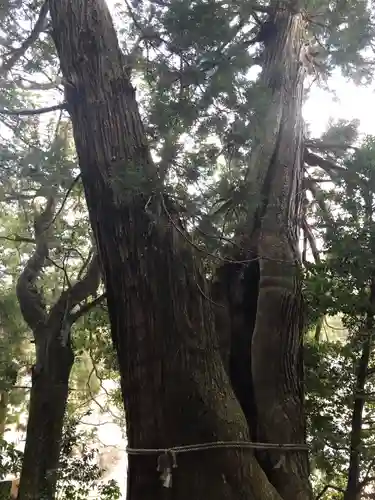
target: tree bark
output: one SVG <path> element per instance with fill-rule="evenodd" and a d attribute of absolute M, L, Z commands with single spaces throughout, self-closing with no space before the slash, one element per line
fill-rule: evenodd
<path fill-rule="evenodd" d="M 243 271 L 242 285 L 243 289 L 242 327 L 232 330 L 232 351 L 236 351 L 234 366 L 236 370 L 230 370 L 232 385 L 242 388 L 236 392 L 246 415 L 252 434 L 257 440 L 275 443 L 305 443 L 302 342 L 303 336 L 303 310 L 298 243 L 298 233 L 301 215 L 303 138 L 302 106 L 304 69 L 299 60 L 305 27 L 301 14 L 281 9 L 276 8 L 269 17 L 274 26 L 274 36 L 264 42 L 263 69 L 260 81 L 269 98 L 268 112 L 260 124 L 261 134 L 251 159 L 247 179 L 250 186 L 250 197 L 254 208 L 250 208 L 247 225 L 239 240 L 244 251 L 238 260 L 252 260 Z M 303 499 L 310 498 L 312 494 L 308 478 L 309 470 L 307 452 L 300 452 L 283 454 L 272 452 L 257 454 L 268 477 L 283 498 Z M 239 366 L 248 367 L 239 372 Z M 253 387 L 253 394 L 246 388 Z"/>
<path fill-rule="evenodd" d="M 349 463 L 347 479 L 347 483 L 344 495 L 344 500 L 359 500 L 361 493 L 360 477 L 362 452 L 361 448 L 362 442 L 363 413 L 366 400 L 364 396 L 368 374 L 368 369 L 371 357 L 372 349 L 372 338 L 374 326 L 375 294 L 375 278 L 372 274 L 369 285 L 370 289 L 369 300 L 369 306 L 366 318 L 365 332 L 360 332 L 359 338 L 362 340 L 361 353 L 356 370 L 356 382 L 353 395 L 354 399 L 351 424 L 350 441 Z M 370 204 L 366 198 L 366 209 L 366 227 L 371 229 L 372 223 L 372 197 L 370 197 Z"/>
<path fill-rule="evenodd" d="M 128 70 L 124 65 L 111 19 L 104 0 L 50 0 L 53 35 L 66 85 L 66 94 L 90 217 L 104 273 L 112 336 L 119 360 L 123 397 L 127 415 L 127 434 L 130 448 L 162 448 L 220 440 L 249 440 L 251 435 L 243 409 L 234 394 L 225 365 L 234 363 L 221 357 L 222 346 L 213 327 L 211 304 L 206 297 L 206 283 L 192 249 L 175 229 L 173 220 L 167 210 L 147 144 Z M 260 275 L 252 349 L 246 349 L 251 365 L 259 422 L 258 435 L 273 443 L 301 443 L 305 439 L 300 364 L 302 330 L 300 318 L 300 283 L 294 245 L 297 239 L 298 193 L 302 171 L 301 161 L 302 123 L 301 112 L 303 83 L 298 51 L 302 41 L 302 22 L 299 14 L 280 9 L 275 18 L 279 33 L 271 47 L 266 47 L 263 81 L 271 91 L 272 99 L 267 123 L 272 127 L 253 159 L 251 171 L 255 191 L 266 193 L 267 199 L 249 219 L 259 262 Z M 178 456 L 178 468 L 173 471 L 173 497 L 179 500 L 203 498 L 260 500 L 281 498 L 250 451 L 237 449 L 205 451 L 199 458 L 206 464 L 198 467 L 196 454 L 185 453 Z M 271 465 L 266 473 L 285 499 L 311 499 L 306 453 L 287 454 L 284 467 L 273 469 L 281 456 L 271 452 L 267 458 Z M 155 456 L 137 456 L 129 455 L 128 500 L 164 499 L 166 494 L 159 481 Z"/>
<path fill-rule="evenodd" d="M 7 390 L 0 390 L 0 440 L 4 437 L 6 426 L 7 415 L 8 411 L 8 407 L 9 395 Z"/>
<path fill-rule="evenodd" d="M 59 345 L 60 331 L 59 324 L 57 331 L 44 332 L 52 337 L 55 345 L 51 345 L 48 353 L 49 365 L 33 377 L 30 399 L 26 441 L 24 453 L 18 500 L 50 500 L 54 498 L 57 478 L 62 431 L 68 392 L 68 382 L 74 359 L 73 353 L 69 345 L 65 348 Z"/>
<path fill-rule="evenodd" d="M 361 454 L 363 413 L 365 402 L 363 395 L 367 378 L 367 370 L 370 359 L 371 348 L 370 339 L 373 328 L 373 317 L 367 321 L 370 323 L 370 329 L 367 330 L 367 336 L 363 342 L 362 351 L 357 368 L 357 376 L 354 397 L 354 401 L 352 415 L 350 439 L 350 450 L 349 465 L 347 479 L 347 483 L 344 495 L 344 500 L 358 500 L 360 497 L 360 476 Z"/>
<path fill-rule="evenodd" d="M 61 293 L 60 297 L 47 313 L 41 290 L 37 286 L 37 280 L 44 266 L 49 253 L 48 238 L 54 214 L 54 202 L 50 198 L 44 211 L 35 218 L 35 234 L 36 248 L 19 277 L 17 284 L 17 296 L 24 319 L 33 333 L 36 350 L 36 362 L 32 369 L 32 389 L 31 389 L 25 448 L 20 481 L 18 500 L 54 500 L 58 473 L 60 448 L 65 410 L 68 396 L 68 382 L 74 359 L 70 338 L 72 323 L 88 310 L 87 305 L 79 307 L 77 311 L 71 312 L 91 295 L 95 294 L 100 282 L 98 260 L 95 254 L 86 270 L 85 276 Z"/>

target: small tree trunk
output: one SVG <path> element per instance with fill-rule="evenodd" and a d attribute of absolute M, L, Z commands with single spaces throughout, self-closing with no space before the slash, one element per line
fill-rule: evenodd
<path fill-rule="evenodd" d="M 358 500 L 360 497 L 360 485 L 361 457 L 362 453 L 361 449 L 362 439 L 363 413 L 365 402 L 364 394 L 371 351 L 371 338 L 374 326 L 374 322 L 373 313 L 369 311 L 366 324 L 366 331 L 361 334 L 363 340 L 362 349 L 356 372 L 356 382 L 354 391 L 354 401 L 352 415 L 350 439 L 350 453 L 347 484 L 344 496 L 344 500 Z M 375 281 L 372 277 L 371 290 L 371 304 L 375 304 Z"/>
<path fill-rule="evenodd" d="M 27 436 L 23 460 L 18 500 L 53 500 L 55 496 L 63 422 L 68 395 L 68 382 L 74 358 L 71 348 L 58 345 L 59 339 L 59 331 L 55 332 L 49 332 L 56 340 L 50 344 L 47 355 L 48 363 L 43 366 L 39 373 L 33 376 L 30 398 L 29 413 L 27 428 Z"/>
<path fill-rule="evenodd" d="M 4 436 L 5 431 L 6 427 L 6 423 L 8 410 L 8 406 L 9 396 L 8 391 L 4 390 L 0 392 L 0 438 L 1 440 Z"/>

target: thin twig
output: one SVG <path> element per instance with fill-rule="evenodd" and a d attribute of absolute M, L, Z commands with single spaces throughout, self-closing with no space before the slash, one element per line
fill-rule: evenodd
<path fill-rule="evenodd" d="M 74 187 L 77 183 L 81 177 L 81 173 L 79 173 L 73 180 L 66 193 L 60 207 L 57 211 L 52 220 L 50 224 L 50 226 L 54 223 L 62 211 L 68 198 Z"/>

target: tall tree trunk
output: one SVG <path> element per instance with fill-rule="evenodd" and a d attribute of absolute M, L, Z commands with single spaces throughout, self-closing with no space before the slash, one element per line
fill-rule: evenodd
<path fill-rule="evenodd" d="M 66 94 L 91 222 L 97 242 L 104 274 L 113 341 L 118 355 L 127 421 L 128 445 L 133 448 L 161 448 L 219 440 L 245 440 L 250 438 L 249 426 L 232 389 L 220 352 L 220 346 L 213 325 L 210 303 L 202 292 L 206 285 L 191 248 L 175 230 L 167 211 L 147 145 L 132 86 L 104 0 L 50 0 L 54 39 L 66 84 Z M 284 10 L 276 13 L 277 37 L 266 51 L 263 81 L 272 92 L 272 103 L 268 117 L 272 132 L 265 135 L 264 153 L 256 152 L 251 173 L 256 172 L 253 189 L 265 192 L 267 199 L 249 221 L 257 232 L 255 244 L 260 260 L 260 285 L 252 353 L 252 370 L 260 422 L 259 435 L 272 442 L 299 443 L 304 439 L 303 405 L 299 367 L 301 342 L 299 274 L 292 242 L 296 242 L 297 197 L 301 173 L 301 125 L 302 83 L 299 53 L 302 37 L 301 16 Z M 281 499 L 250 451 L 236 450 L 201 451 L 205 466 L 197 466 L 197 457 L 190 453 L 178 455 L 178 468 L 173 471 L 173 497 L 179 500 L 203 498 L 260 500 Z M 129 500 L 164 499 L 165 495 L 158 476 L 155 456 L 129 456 L 128 495 Z M 285 499 L 309 499 L 311 494 L 307 478 L 307 456 L 301 452 L 286 457 L 285 465 L 267 473 Z M 275 466 L 280 456 L 269 455 L 270 465 Z M 137 174 L 139 179 L 136 187 L 129 184 Z"/>
<path fill-rule="evenodd" d="M 254 209 L 250 210 L 247 225 L 241 237 L 241 245 L 245 250 L 239 258 L 252 260 L 243 273 L 242 329 L 232 329 L 232 350 L 235 354 L 234 369 L 230 370 L 233 387 L 239 387 L 236 393 L 246 414 L 250 429 L 257 440 L 276 443 L 305 443 L 305 418 L 304 414 L 302 345 L 303 327 L 303 310 L 300 275 L 300 260 L 298 248 L 298 229 L 301 212 L 303 137 L 302 105 L 304 68 L 301 64 L 299 55 L 304 38 L 305 27 L 301 14 L 276 8 L 270 18 L 273 36 L 264 40 L 263 69 L 260 81 L 269 97 L 268 112 L 259 127 L 261 134 L 251 160 L 247 177 Z M 303 499 L 312 497 L 308 479 L 309 471 L 307 452 L 301 452 L 283 454 L 272 452 L 259 454 L 260 461 L 270 480 L 284 499 Z M 247 390 L 251 385 L 253 394 Z"/>
<path fill-rule="evenodd" d="M 56 344 L 49 347 L 48 358 L 48 365 L 44 365 L 42 371 L 34 376 L 32 381 L 26 439 L 18 500 L 52 500 L 55 496 L 57 474 L 59 463 L 60 445 L 65 411 L 68 395 L 68 383 L 74 357 L 70 346 L 64 347 L 58 344 L 60 336 L 59 324 L 57 331 L 48 333 Z"/>
<path fill-rule="evenodd" d="M 360 475 L 361 453 L 362 436 L 363 412 L 365 402 L 364 395 L 365 384 L 367 379 L 367 372 L 371 353 L 370 340 L 373 328 L 373 317 L 367 322 L 372 324 L 366 332 L 366 337 L 363 343 L 361 356 L 358 362 L 356 383 L 355 387 L 354 400 L 352 415 L 350 439 L 350 453 L 347 484 L 344 496 L 344 500 L 358 500 L 360 497 Z"/>
<path fill-rule="evenodd" d="M 361 332 L 359 337 L 362 342 L 361 353 L 356 370 L 356 382 L 354 390 L 354 399 L 352 415 L 350 439 L 350 452 L 348 474 L 346 489 L 344 495 L 344 500 L 356 500 L 360 498 L 361 491 L 360 478 L 360 471 L 362 452 L 361 448 L 362 440 L 363 413 L 365 405 L 365 391 L 369 365 L 371 357 L 374 326 L 375 300 L 375 273 L 372 271 L 368 284 L 370 291 L 368 299 L 369 303 L 366 318 L 365 332 Z M 370 239 L 370 250 L 375 253 L 375 240 L 373 236 L 373 194 L 365 189 L 363 195 L 365 202 L 365 218 L 364 227 L 369 231 Z"/>

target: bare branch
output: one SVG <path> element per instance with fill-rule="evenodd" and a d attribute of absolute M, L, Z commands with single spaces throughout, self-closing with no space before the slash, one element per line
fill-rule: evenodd
<path fill-rule="evenodd" d="M 302 223 L 303 230 L 305 235 L 306 235 L 308 241 L 316 264 L 317 263 L 321 260 L 320 259 L 319 252 L 317 248 L 314 236 L 311 229 L 306 220 L 305 218 Z"/>
<path fill-rule="evenodd" d="M 94 249 L 92 248 L 89 252 L 87 257 L 85 260 L 81 254 L 81 258 L 83 263 L 81 268 L 78 273 L 77 278 L 77 280 L 81 280 L 82 276 L 83 276 L 85 271 L 86 271 L 88 265 L 92 258 L 94 253 Z"/>
<path fill-rule="evenodd" d="M 53 80 L 46 82 L 36 82 L 32 80 L 22 77 L 13 78 L 13 80 L 8 82 L 2 82 L 2 85 L 11 88 L 14 84 L 26 91 L 43 90 L 49 90 L 58 88 L 58 86 L 62 84 L 62 79 L 58 75 L 54 81 Z"/>
<path fill-rule="evenodd" d="M 347 172 L 346 169 L 338 165 L 332 161 L 310 152 L 305 148 L 304 155 L 304 162 L 311 166 L 320 166 L 323 170 L 331 172 L 332 170 L 336 171 L 340 171 Z"/>
<path fill-rule="evenodd" d="M 49 10 L 49 0 L 46 0 L 41 8 L 39 15 L 34 27 L 29 36 L 21 45 L 19 48 L 15 49 L 9 59 L 4 63 L 0 69 L 0 75 L 5 76 L 13 67 L 17 62 L 19 60 L 38 38 L 39 34 L 40 34 L 44 27 L 46 17 Z"/>
<path fill-rule="evenodd" d="M 367 468 L 366 472 L 361 482 L 360 480 L 359 488 L 362 489 L 368 484 L 372 482 L 373 480 L 375 484 L 375 477 L 371 476 L 370 477 L 370 472 L 372 472 L 374 468 L 375 463 L 375 459 L 372 459 L 369 464 Z"/>
<path fill-rule="evenodd" d="M 36 243 L 35 239 L 18 235 L 10 236 L 4 236 L 0 235 L 0 240 L 5 240 L 13 242 L 20 242 L 31 243 L 35 244 Z"/>
<path fill-rule="evenodd" d="M 51 196 L 48 201 L 45 210 L 35 217 L 34 223 L 36 247 L 32 255 L 26 264 L 18 279 L 16 287 L 16 292 L 23 318 L 34 333 L 42 325 L 46 323 L 47 319 L 47 315 L 43 297 L 36 285 L 37 280 L 44 266 L 49 254 L 47 229 L 53 217 L 55 206 L 55 199 Z"/>
<path fill-rule="evenodd" d="M 100 281 L 100 269 L 98 256 L 95 252 L 88 267 L 87 272 L 84 278 L 78 281 L 69 288 L 61 293 L 60 297 L 51 309 L 50 318 L 54 318 L 55 322 L 58 318 L 61 322 L 68 312 L 68 319 L 70 324 L 74 321 L 79 318 L 79 315 L 70 312 L 90 296 L 94 296 L 96 294 Z"/>
<path fill-rule="evenodd" d="M 315 500 L 320 500 L 326 492 L 328 489 L 332 489 L 338 492 L 343 493 L 344 493 L 344 490 L 334 485 L 328 484 L 329 485 L 325 485 L 323 489 L 321 491 L 315 498 Z"/>
<path fill-rule="evenodd" d="M 82 305 L 79 310 L 73 313 L 72 312 L 70 316 L 71 322 L 72 324 L 76 322 L 79 318 L 88 313 L 88 312 L 99 304 L 106 299 L 106 293 L 101 294 L 101 295 L 90 302 Z"/>
<path fill-rule="evenodd" d="M 80 172 L 73 180 L 66 193 L 60 207 L 57 211 L 52 221 L 51 220 L 51 225 L 55 222 L 57 218 L 60 214 L 61 213 L 70 194 L 74 187 L 77 183 L 81 177 L 81 176 Z"/>
<path fill-rule="evenodd" d="M 66 109 L 66 103 L 64 102 L 59 104 L 52 106 L 35 109 L 12 110 L 0 109 L 0 115 L 13 116 L 29 116 L 38 115 L 49 112 Z"/>
<path fill-rule="evenodd" d="M 341 150 L 351 149 L 356 151 L 360 148 L 350 145 L 350 144 L 328 143 L 323 142 L 325 141 L 315 140 L 311 140 L 309 141 L 305 141 L 305 146 L 313 149 L 322 150 L 328 150 L 343 149 Z"/>
<path fill-rule="evenodd" d="M 313 182 L 311 178 L 305 176 L 304 180 L 307 189 L 311 192 L 313 196 L 315 201 L 318 205 L 324 215 L 325 218 L 328 223 L 331 224 L 331 219 L 328 208 L 327 207 L 325 203 L 325 198 L 326 198 L 322 190 Z"/>

